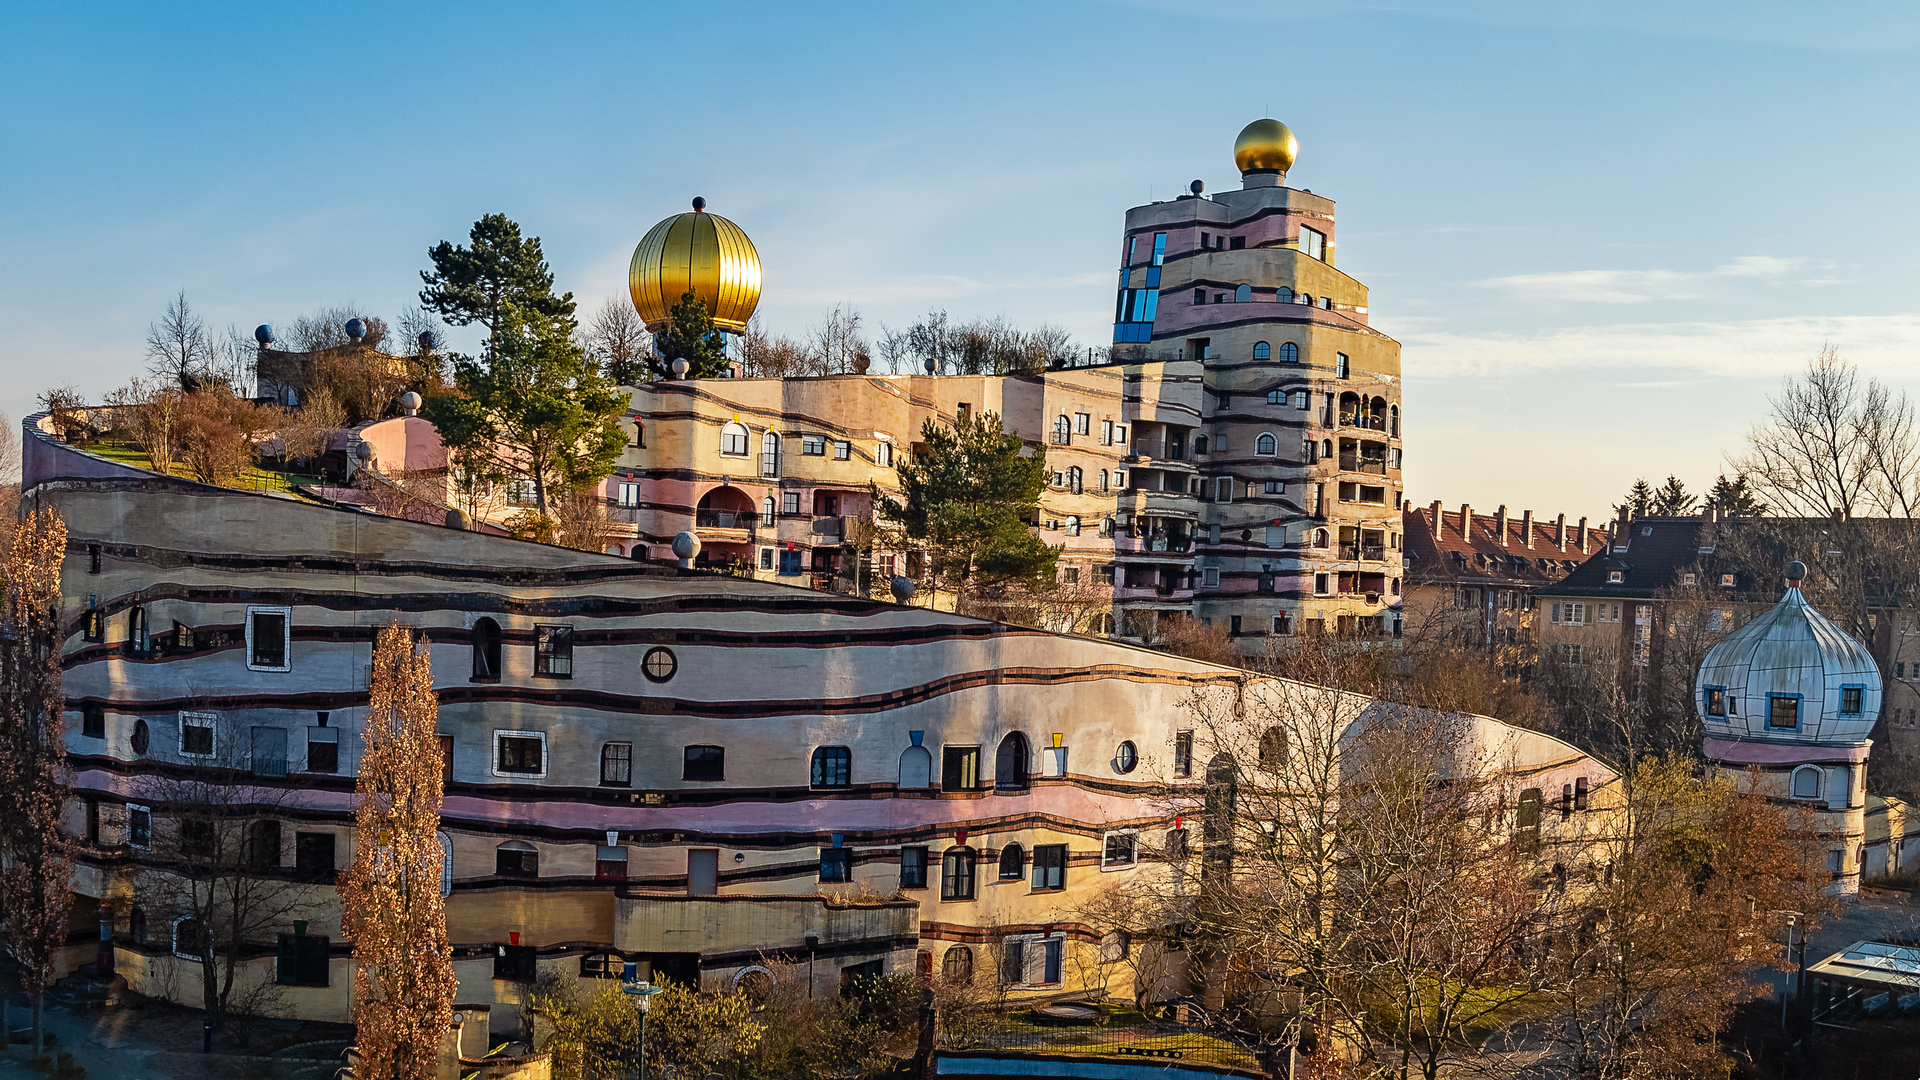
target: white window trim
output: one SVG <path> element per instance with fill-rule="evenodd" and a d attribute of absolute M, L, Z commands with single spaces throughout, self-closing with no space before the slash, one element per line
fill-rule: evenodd
<path fill-rule="evenodd" d="M 142 804 L 124 803 L 126 817 L 123 826 L 123 838 L 127 845 L 137 850 L 152 850 L 153 821 L 151 807 Z M 131 822 L 133 815 L 136 811 L 146 814 L 148 823 L 147 832 L 147 843 L 143 845 L 136 845 L 131 841 L 134 831 L 131 827 Z"/>
<path fill-rule="evenodd" d="M 1010 988 L 1030 988 L 1063 986 L 1069 958 L 1065 955 L 1065 933 L 1056 932 L 1052 934 L 1027 933 L 1008 935 L 1002 938 L 1003 957 L 1007 945 L 1018 943 L 1022 945 L 1022 976 L 1019 981 L 1009 984 Z M 1061 970 L 1062 982 L 1031 981 L 1029 976 L 1038 975 L 1045 978 L 1044 942 L 1061 941 L 1062 957 Z"/>
<path fill-rule="evenodd" d="M 730 421 L 722 426 L 721 432 L 722 436 L 721 445 L 719 452 L 722 456 L 733 457 L 751 457 L 752 431 L 747 426 L 736 421 Z M 737 451 L 727 450 L 728 435 L 737 433 L 741 438 L 744 449 Z"/>
<path fill-rule="evenodd" d="M 198 921 L 190 916 L 183 916 L 172 920 L 169 945 L 170 950 L 175 957 L 189 960 L 193 962 L 202 962 L 202 957 L 197 954 L 184 953 L 179 950 L 178 932 L 179 926 L 188 921 Z"/>
<path fill-rule="evenodd" d="M 181 757 L 208 759 L 216 757 L 219 751 L 217 716 L 211 713 L 183 712 L 179 718 L 179 744 Z M 190 725 L 205 727 L 209 730 L 211 746 L 209 752 L 205 754 L 191 753 L 185 750 L 185 728 Z"/>
<path fill-rule="evenodd" d="M 1126 829 L 1109 831 L 1103 834 L 1101 842 L 1101 864 L 1100 868 L 1102 872 L 1114 872 L 1135 869 L 1139 864 L 1139 829 Z M 1120 863 L 1109 863 L 1107 856 L 1108 839 L 1116 836 L 1128 836 L 1133 838 L 1134 859 L 1130 862 Z"/>
<path fill-rule="evenodd" d="M 291 606 L 277 606 L 249 605 L 246 610 L 244 631 L 247 665 L 249 670 L 265 672 L 291 672 Z M 254 664 L 254 617 L 256 613 L 279 613 L 283 618 L 283 653 L 286 663 L 280 666 L 267 666 Z"/>
<path fill-rule="evenodd" d="M 1254 434 L 1253 443 L 1255 456 L 1278 456 L 1278 448 L 1280 444 L 1278 435 L 1269 431 L 1262 431 Z M 1261 438 L 1271 439 L 1274 447 L 1273 451 L 1263 453 L 1259 449 Z"/>
<path fill-rule="evenodd" d="M 489 769 L 493 776 L 510 779 L 527 780 L 543 779 L 547 777 L 550 763 L 546 732 L 502 729 L 493 729 L 490 745 Z M 505 737 L 530 738 L 538 740 L 541 745 L 541 769 L 537 772 L 514 772 L 502 771 L 499 767 L 499 740 Z"/>

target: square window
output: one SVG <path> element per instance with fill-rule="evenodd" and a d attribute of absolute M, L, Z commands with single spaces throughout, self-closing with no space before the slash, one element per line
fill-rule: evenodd
<path fill-rule="evenodd" d="M 1034 846 L 1031 876 L 1031 888 L 1036 891 L 1064 889 L 1067 860 L 1067 846 L 1062 844 Z"/>
<path fill-rule="evenodd" d="M 325 987 L 330 985 L 330 938 L 323 936 L 280 934 L 276 978 L 278 985 Z"/>
<path fill-rule="evenodd" d="M 533 945 L 520 945 L 497 944 L 492 979 L 522 983 L 532 983 L 536 976 L 536 951 Z"/>
<path fill-rule="evenodd" d="M 1137 833 L 1133 832 L 1108 833 L 1103 844 L 1102 870 L 1122 869 L 1134 866 L 1137 861 Z"/>
<path fill-rule="evenodd" d="M 927 887 L 927 849 L 923 847 L 903 847 L 900 853 L 900 888 L 923 889 Z"/>
<path fill-rule="evenodd" d="M 795 492 L 783 492 L 782 497 L 782 514 L 797 514 L 799 510 L 799 494 Z"/>
<path fill-rule="evenodd" d="M 520 731 L 495 731 L 494 773 L 498 776 L 521 776 L 542 777 L 546 775 L 545 747 L 546 737 L 544 732 Z"/>
<path fill-rule="evenodd" d="M 1709 716 L 1726 716 L 1726 692 L 1723 688 L 1709 687 L 1706 691 L 1706 711 Z"/>
<path fill-rule="evenodd" d="M 980 746 L 947 746 L 943 751 L 942 787 L 946 790 L 978 790 L 981 785 L 980 769 L 981 751 Z"/>
<path fill-rule="evenodd" d="M 187 713 L 181 715 L 181 753 L 185 756 L 207 758 L 214 756 L 216 748 L 215 729 L 215 718 L 208 714 Z"/>
<path fill-rule="evenodd" d="M 683 781 L 724 781 L 724 748 L 710 745 L 695 745 L 685 747 L 683 762 Z"/>
<path fill-rule="evenodd" d="M 1799 725 L 1799 711 L 1800 701 L 1797 697 L 1770 695 L 1769 704 L 1768 727 L 1772 729 L 1796 729 Z"/>
<path fill-rule="evenodd" d="M 595 879 L 602 881 L 626 881 L 628 876 L 628 852 L 624 846 L 596 845 Z"/>
<path fill-rule="evenodd" d="M 835 460 L 850 460 L 851 452 L 850 442 L 842 440 L 834 442 L 834 451 L 833 456 Z"/>
<path fill-rule="evenodd" d="M 246 635 L 250 670 L 259 671 L 290 671 L 290 607 L 248 607 L 247 612 Z"/>
<path fill-rule="evenodd" d="M 603 745 L 601 760 L 600 782 L 602 786 L 628 787 L 631 783 L 632 757 L 632 744 L 628 742 L 610 742 Z"/>
<path fill-rule="evenodd" d="M 824 456 L 826 452 L 826 438 L 821 435 L 802 435 L 802 454 L 809 456 Z"/>
<path fill-rule="evenodd" d="M 819 881 L 823 883 L 842 883 L 850 881 L 850 872 L 849 851 L 844 848 L 820 848 L 819 853 Z"/>
<path fill-rule="evenodd" d="M 619 483 L 618 488 L 618 506 L 624 508 L 636 508 L 639 504 L 639 485 L 635 483 Z"/>
<path fill-rule="evenodd" d="M 535 657 L 535 675 L 557 678 L 571 678 L 573 665 L 573 627 L 565 625 L 536 626 Z"/>
<path fill-rule="evenodd" d="M 1862 711 L 1863 687 L 1844 687 L 1841 692 L 1840 714 L 1845 715 L 1859 715 Z"/>

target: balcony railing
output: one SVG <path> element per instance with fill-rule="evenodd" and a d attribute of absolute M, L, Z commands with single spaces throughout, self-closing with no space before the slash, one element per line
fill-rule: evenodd
<path fill-rule="evenodd" d="M 1341 471 L 1364 472 L 1385 475 L 1387 471 L 1385 458 L 1344 453 L 1339 455 L 1339 467 Z"/>
<path fill-rule="evenodd" d="M 1370 417 L 1344 413 L 1341 417 L 1341 426 L 1356 427 L 1364 429 L 1384 432 L 1386 428 L 1386 420 L 1382 417 Z"/>
<path fill-rule="evenodd" d="M 759 521 L 759 514 L 751 512 L 734 512 L 704 509 L 697 509 L 696 514 L 696 528 L 753 529 Z"/>
<path fill-rule="evenodd" d="M 1341 559 L 1349 561 L 1363 560 L 1370 561 L 1382 561 L 1385 557 L 1385 548 L 1380 545 L 1362 545 L 1351 543 L 1341 543 L 1339 547 Z"/>
<path fill-rule="evenodd" d="M 838 516 L 814 517 L 810 529 L 811 533 L 817 536 L 839 538 L 844 534 L 843 518 Z"/>

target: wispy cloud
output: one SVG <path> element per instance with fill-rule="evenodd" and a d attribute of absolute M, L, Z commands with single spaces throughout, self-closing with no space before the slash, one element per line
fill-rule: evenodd
<path fill-rule="evenodd" d="M 1737 257 L 1708 271 L 1692 272 L 1656 269 L 1646 270 L 1585 270 L 1502 276 L 1476 283 L 1481 287 L 1504 290 L 1526 299 L 1616 304 L 1645 303 L 1650 301 L 1699 298 L 1713 282 L 1739 279 L 1772 281 L 1809 265 L 1805 259 L 1755 255 Z"/>

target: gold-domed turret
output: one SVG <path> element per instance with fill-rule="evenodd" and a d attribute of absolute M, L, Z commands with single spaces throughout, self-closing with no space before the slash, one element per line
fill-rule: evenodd
<path fill-rule="evenodd" d="M 718 328 L 742 330 L 757 306 L 761 288 L 761 266 L 755 248 L 743 230 L 726 218 L 705 212 L 705 199 L 695 198 L 693 211 L 664 219 L 647 232 L 636 248 L 630 267 L 630 293 L 637 312 L 650 328 L 666 322 L 671 309 L 690 288 L 704 303 Z"/>
<path fill-rule="evenodd" d="M 1235 143 L 1234 152 L 1235 164 L 1242 173 L 1275 173 L 1283 175 L 1294 165 L 1299 145 L 1294 135 L 1286 125 L 1274 119 L 1261 119 L 1248 124 L 1240 133 Z"/>

